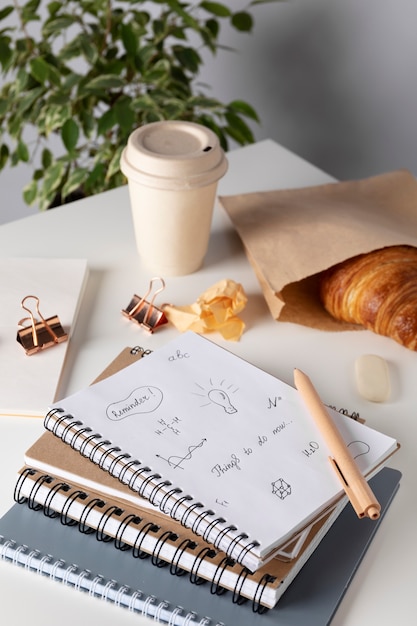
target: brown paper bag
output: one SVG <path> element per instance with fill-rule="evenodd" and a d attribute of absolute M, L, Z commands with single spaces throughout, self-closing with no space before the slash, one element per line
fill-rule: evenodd
<path fill-rule="evenodd" d="M 318 275 L 324 270 L 348 258 L 387 246 L 404 244 L 417 246 L 417 181 L 411 173 L 404 169 L 366 179 L 291 190 L 280 190 L 219 197 L 220 202 L 230 217 L 245 247 L 249 259 L 260 282 L 265 298 L 274 318 L 325 330 L 340 330 L 359 327 L 335 321 L 323 308 L 318 295 Z"/>

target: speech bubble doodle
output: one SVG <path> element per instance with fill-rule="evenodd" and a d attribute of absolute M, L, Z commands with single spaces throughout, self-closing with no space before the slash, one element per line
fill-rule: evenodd
<path fill-rule="evenodd" d="M 368 454 L 370 450 L 370 445 L 365 442 L 359 440 L 355 440 L 351 442 L 350 442 L 347 447 L 348 447 L 354 459 L 356 459 L 360 456 Z"/>
<path fill-rule="evenodd" d="M 142 386 L 132 391 L 127 398 L 121 400 L 113 403 L 108 406 L 106 412 L 107 418 L 114 421 L 119 421 L 131 416 L 136 415 L 150 413 L 156 410 L 161 404 L 163 397 L 162 391 L 159 388 L 151 386 Z"/>

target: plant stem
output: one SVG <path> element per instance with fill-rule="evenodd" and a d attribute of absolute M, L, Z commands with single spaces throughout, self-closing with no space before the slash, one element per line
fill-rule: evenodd
<path fill-rule="evenodd" d="M 30 36 L 27 30 L 26 25 L 23 19 L 22 15 L 22 11 L 20 6 L 18 2 L 18 0 L 13 0 L 13 3 L 15 7 L 17 13 L 21 28 L 25 36 L 27 42 L 28 48 L 30 55 L 33 51 L 33 40 Z"/>

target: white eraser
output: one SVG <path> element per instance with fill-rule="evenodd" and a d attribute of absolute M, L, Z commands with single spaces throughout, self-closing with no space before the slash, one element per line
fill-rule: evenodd
<path fill-rule="evenodd" d="M 371 354 L 366 354 L 358 358 L 355 363 L 355 375 L 358 392 L 364 398 L 370 401 L 377 402 L 382 402 L 388 399 L 390 392 L 390 383 L 388 365 L 386 361 L 381 357 Z"/>

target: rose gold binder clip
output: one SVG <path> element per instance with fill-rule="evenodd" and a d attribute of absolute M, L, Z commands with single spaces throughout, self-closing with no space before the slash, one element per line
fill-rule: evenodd
<path fill-rule="evenodd" d="M 27 355 L 31 355 L 35 353 L 59 343 L 66 341 L 68 339 L 68 335 L 64 330 L 57 315 L 46 319 L 41 314 L 39 308 L 39 298 L 32 295 L 28 295 L 22 300 L 21 305 L 23 309 L 29 313 L 29 316 L 20 320 L 18 325 L 23 327 L 17 331 L 17 340 L 23 347 Z M 37 317 L 36 319 L 32 310 L 25 304 L 28 299 L 34 299 Z"/>
<path fill-rule="evenodd" d="M 158 327 L 168 322 L 167 317 L 161 309 L 155 306 L 154 301 L 157 295 L 165 289 L 165 283 L 163 279 L 159 277 L 155 277 L 150 280 L 149 288 L 144 297 L 139 297 L 135 293 L 126 309 L 122 309 L 122 314 L 138 324 L 146 330 L 151 333 Z M 161 285 L 157 290 L 153 291 L 153 282 L 160 281 Z M 153 292 L 153 294 L 150 300 L 147 299 L 150 295 Z"/>

